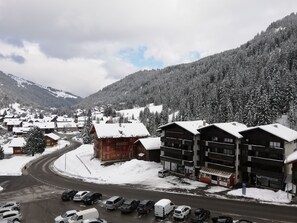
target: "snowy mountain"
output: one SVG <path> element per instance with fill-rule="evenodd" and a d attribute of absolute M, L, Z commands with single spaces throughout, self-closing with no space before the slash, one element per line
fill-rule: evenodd
<path fill-rule="evenodd" d="M 0 107 L 4 107 L 11 103 L 18 102 L 22 104 L 26 104 L 35 106 L 50 107 L 54 107 L 59 108 L 57 107 L 71 106 L 79 102 L 81 99 L 80 97 L 64 91 L 55 89 L 51 87 L 46 87 L 36 84 L 35 83 L 13 75 L 11 74 L 6 74 L 0 71 Z"/>
<path fill-rule="evenodd" d="M 144 106 L 151 103 L 168 107 L 173 111 L 180 111 L 178 119 L 183 120 L 204 119 L 211 123 L 216 122 L 238 121 L 249 126 L 272 123 L 283 114 L 287 114 L 292 127 L 297 124 L 297 14 L 292 14 L 278 21 L 274 22 L 264 31 L 257 35 L 251 40 L 237 48 L 207 57 L 192 63 L 172 66 L 163 69 L 140 71 L 130 75 L 121 80 L 110 85 L 81 101 L 80 106 L 90 106 L 104 104 L 111 104 L 116 110 L 138 106 Z"/>

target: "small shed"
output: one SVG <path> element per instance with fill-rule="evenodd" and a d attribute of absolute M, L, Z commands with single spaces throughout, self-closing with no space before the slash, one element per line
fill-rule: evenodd
<path fill-rule="evenodd" d="M 61 137 L 53 133 L 48 133 L 50 134 L 45 134 L 46 144 L 48 146 L 52 146 L 50 147 L 57 145 L 58 143 L 58 141 L 60 138 Z"/>
<path fill-rule="evenodd" d="M 12 147 L 13 149 L 13 154 L 26 154 L 25 148 L 26 144 L 26 142 L 24 138 L 22 137 L 18 137 L 20 138 L 13 138 L 9 145 L 9 147 Z"/>
<path fill-rule="evenodd" d="M 137 157 L 136 158 L 140 160 L 151 161 L 160 162 L 160 152 L 161 142 L 160 137 L 153 137 L 149 138 L 143 138 L 139 139 L 135 142 L 136 148 L 136 153 Z"/>

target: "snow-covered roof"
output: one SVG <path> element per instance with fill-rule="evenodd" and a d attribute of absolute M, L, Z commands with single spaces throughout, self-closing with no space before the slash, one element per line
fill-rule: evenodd
<path fill-rule="evenodd" d="M 122 123 L 121 125 L 118 123 L 106 123 L 108 124 L 102 123 L 103 124 L 99 123 L 100 124 L 94 124 L 94 127 L 98 138 L 115 138 L 136 137 L 146 137 L 151 135 L 149 133 L 145 126 L 141 123 Z"/>
<path fill-rule="evenodd" d="M 151 137 L 149 138 L 144 138 L 138 139 L 135 143 L 139 142 L 143 145 L 146 150 L 153 150 L 160 149 L 161 143 L 160 137 Z"/>
<path fill-rule="evenodd" d="M 36 122 L 33 124 L 41 129 L 54 129 L 55 127 L 55 123 L 53 122 Z"/>
<path fill-rule="evenodd" d="M 53 133 L 48 133 L 50 134 L 45 134 L 45 136 L 47 136 L 52 139 L 55 140 L 59 140 L 60 138 L 61 137 Z"/>
<path fill-rule="evenodd" d="M 75 120 L 72 118 L 65 117 L 61 116 L 58 116 L 57 118 L 57 122 L 72 122 Z"/>
<path fill-rule="evenodd" d="M 14 132 L 12 133 L 25 133 L 29 132 L 30 128 L 31 127 L 13 127 L 12 131 Z"/>
<path fill-rule="evenodd" d="M 215 123 L 208 126 L 205 126 L 198 129 L 198 132 L 201 129 L 212 126 L 215 126 L 220 129 L 238 138 L 242 138 L 243 137 L 239 132 L 243 131 L 243 130 L 247 129 L 247 126 L 241 123 L 235 122 L 229 122 L 225 123 Z"/>
<path fill-rule="evenodd" d="M 297 151 L 295 151 L 289 155 L 288 156 L 285 160 L 284 162 L 285 164 L 289 164 L 295 161 L 297 161 Z"/>
<path fill-rule="evenodd" d="M 17 119 L 10 119 L 6 121 L 7 126 L 8 125 L 13 125 L 11 126 L 18 125 L 19 125 L 23 122 L 21 120 Z"/>
<path fill-rule="evenodd" d="M 199 133 L 198 129 L 204 126 L 205 126 L 209 125 L 203 120 L 198 120 L 194 121 L 179 121 L 168 123 L 159 127 L 159 129 L 161 129 L 168 126 L 176 124 L 177 125 L 190 132 L 195 135 L 199 134 Z"/>
<path fill-rule="evenodd" d="M 293 141 L 297 139 L 297 131 L 294 130 L 280 124 L 276 123 L 274 124 L 262 125 L 260 126 L 252 127 L 242 131 L 243 132 L 248 131 L 259 128 L 265 131 L 282 139 L 288 142 L 289 142 Z"/>
<path fill-rule="evenodd" d="M 57 128 L 76 128 L 77 127 L 77 123 L 73 122 L 57 122 Z"/>
<path fill-rule="evenodd" d="M 24 147 L 26 145 L 26 141 L 25 140 L 23 137 L 18 137 L 20 138 L 13 138 L 9 144 L 9 147 Z"/>

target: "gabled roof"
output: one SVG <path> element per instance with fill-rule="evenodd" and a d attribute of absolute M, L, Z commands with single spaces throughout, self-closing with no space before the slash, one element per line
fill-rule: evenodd
<path fill-rule="evenodd" d="M 7 120 L 6 124 L 10 126 L 10 125 L 15 126 L 15 125 L 19 125 L 23 122 L 21 120 L 17 119 L 10 119 L 8 120 Z"/>
<path fill-rule="evenodd" d="M 45 136 L 47 136 L 52 139 L 55 140 L 59 140 L 60 138 L 61 137 L 53 133 L 48 133 L 50 134 L 45 134 Z"/>
<path fill-rule="evenodd" d="M 242 132 L 249 131 L 256 129 L 261 129 L 267 132 L 284 140 L 288 142 L 291 142 L 297 139 L 297 132 L 294 130 L 280 124 L 276 123 L 274 124 L 262 125 L 260 126 L 252 127 L 242 131 Z"/>
<path fill-rule="evenodd" d="M 134 143 L 140 142 L 146 150 L 153 150 L 160 149 L 161 145 L 161 142 L 160 137 L 151 137 L 149 138 L 143 138 L 139 139 Z"/>
<path fill-rule="evenodd" d="M 118 123 L 101 123 L 97 124 L 94 124 L 93 128 L 95 129 L 98 138 L 118 138 L 139 137 L 146 137 L 151 135 L 149 133 L 145 126 L 141 123 L 122 123 L 121 125 Z"/>
<path fill-rule="evenodd" d="M 243 131 L 243 130 L 247 129 L 247 126 L 241 123 L 235 122 L 229 122 L 225 123 L 216 123 L 206 126 L 199 128 L 198 131 L 201 129 L 213 126 L 215 126 L 220 129 L 232 135 L 237 138 L 241 138 L 243 137 L 239 132 Z"/>
<path fill-rule="evenodd" d="M 159 127 L 159 129 L 162 129 L 171 125 L 177 125 L 186 130 L 190 132 L 195 135 L 199 134 L 199 131 L 196 129 L 203 127 L 201 126 L 209 125 L 203 120 L 198 120 L 194 121 L 179 121 L 168 123 Z"/>
<path fill-rule="evenodd" d="M 18 137 L 20 138 L 13 138 L 9 144 L 9 147 L 24 147 L 26 145 L 26 141 L 25 140 L 23 137 Z"/>
<path fill-rule="evenodd" d="M 293 162 L 296 162 L 297 160 L 297 151 L 295 151 L 289 155 L 288 156 L 285 160 L 284 162 L 285 164 L 289 164 Z"/>
<path fill-rule="evenodd" d="M 55 127 L 55 123 L 53 122 L 36 122 L 33 124 L 41 129 L 54 129 Z"/>

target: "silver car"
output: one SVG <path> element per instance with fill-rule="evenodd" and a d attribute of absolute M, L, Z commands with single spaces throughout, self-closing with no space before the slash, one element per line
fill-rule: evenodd
<path fill-rule="evenodd" d="M 0 208 L 0 219 L 2 217 L 3 213 L 8 212 L 6 211 L 11 211 L 16 210 L 14 211 L 19 211 L 19 208 L 15 206 L 9 206 L 11 207 L 6 207 Z"/>
<path fill-rule="evenodd" d="M 67 223 L 70 218 L 75 214 L 77 213 L 77 210 L 69 210 L 67 211 L 61 215 L 56 217 L 55 219 L 55 223 Z"/>
<path fill-rule="evenodd" d="M 7 202 L 0 204 L 0 208 L 13 207 L 21 208 L 20 207 L 20 203 L 15 201 L 10 201 L 8 202 Z"/>

